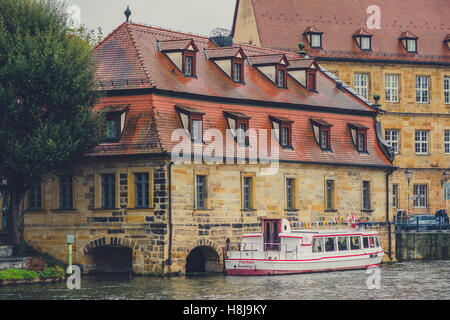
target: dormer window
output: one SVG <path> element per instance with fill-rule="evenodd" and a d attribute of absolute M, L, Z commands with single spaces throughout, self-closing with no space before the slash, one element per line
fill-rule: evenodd
<path fill-rule="evenodd" d="M 240 47 L 224 47 L 226 48 L 205 49 L 205 53 L 208 59 L 214 62 L 233 82 L 240 83 L 244 83 L 244 61 L 246 58 L 245 54 Z"/>
<path fill-rule="evenodd" d="M 242 82 L 242 63 L 235 62 L 234 64 L 233 62 L 233 75 L 232 77 L 234 82 Z"/>
<path fill-rule="evenodd" d="M 279 141 L 280 145 L 284 148 L 292 148 L 292 123 L 295 122 L 291 120 L 283 117 L 273 116 L 269 116 L 270 121 L 271 119 L 273 129 L 274 129 L 276 137 Z"/>
<path fill-rule="evenodd" d="M 319 68 L 316 62 L 312 59 L 298 59 L 294 60 L 289 60 L 290 64 L 287 68 L 289 75 L 293 78 L 304 87 L 308 90 L 313 92 L 317 92 L 317 71 Z"/>
<path fill-rule="evenodd" d="M 279 68 L 277 68 L 277 78 L 276 82 L 278 87 L 281 88 L 285 88 L 286 86 L 286 73 L 285 69 Z"/>
<path fill-rule="evenodd" d="M 450 49 L 450 34 L 446 34 L 446 37 L 445 37 L 443 42 L 446 44 L 449 49 Z"/>
<path fill-rule="evenodd" d="M 101 110 L 106 113 L 106 120 L 105 137 L 104 142 L 118 142 L 120 139 L 123 130 L 125 126 L 126 116 L 128 110 L 128 106 L 106 106 Z"/>
<path fill-rule="evenodd" d="M 249 120 L 252 118 L 240 112 L 230 111 L 224 111 L 224 115 L 227 121 L 228 126 L 232 133 L 238 145 L 243 146 L 249 146 L 249 138 L 247 132 L 249 128 Z"/>
<path fill-rule="evenodd" d="M 175 107 L 178 113 L 183 127 L 190 136 L 193 143 L 203 143 L 203 118 L 204 112 L 198 110 L 190 107 L 178 105 Z"/>
<path fill-rule="evenodd" d="M 268 55 L 263 55 L 253 56 L 249 57 L 249 63 L 262 73 L 279 88 L 287 88 L 287 67 L 289 64 L 289 62 L 284 54 L 272 54 Z"/>
<path fill-rule="evenodd" d="M 399 40 L 401 40 L 406 52 L 411 53 L 417 53 L 417 43 L 418 37 L 410 32 L 403 32 L 400 37 Z"/>
<path fill-rule="evenodd" d="M 321 119 L 310 119 L 310 123 L 312 127 L 314 135 L 316 142 L 320 148 L 324 151 L 331 151 L 331 130 L 332 124 L 329 123 Z"/>
<path fill-rule="evenodd" d="M 353 37 L 356 41 L 358 44 L 358 45 L 362 51 L 371 51 L 371 39 L 372 35 L 365 30 L 364 29 L 360 29 L 358 30 L 357 30 L 353 36 Z"/>
<path fill-rule="evenodd" d="M 184 66 L 183 70 L 185 75 L 188 76 L 194 76 L 194 56 L 193 56 L 189 54 L 185 54 L 184 57 Z"/>
<path fill-rule="evenodd" d="M 199 50 L 192 39 L 183 39 L 181 40 L 173 40 L 159 41 L 157 42 L 159 50 L 166 55 L 177 68 L 180 72 L 189 77 L 196 77 L 196 54 Z"/>
<path fill-rule="evenodd" d="M 350 132 L 351 132 L 352 141 L 356 149 L 361 153 L 367 153 L 367 133 L 369 128 L 363 125 L 351 123 L 349 123 Z"/>
<path fill-rule="evenodd" d="M 303 34 L 307 37 L 309 45 L 310 45 L 311 49 L 322 49 L 322 36 L 323 32 L 313 26 L 308 26 L 304 33 Z"/>

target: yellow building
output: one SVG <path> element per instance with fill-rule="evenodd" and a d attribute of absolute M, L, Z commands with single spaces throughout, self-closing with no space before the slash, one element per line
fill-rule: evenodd
<path fill-rule="evenodd" d="M 331 77 L 336 76 L 352 88 L 365 99 L 372 101 L 375 94 L 380 95 L 381 110 L 378 118 L 381 122 L 384 138 L 390 144 L 395 155 L 394 165 L 399 168 L 393 175 L 390 185 L 390 206 L 393 211 L 410 208 L 413 214 L 433 214 L 438 210 L 446 207 L 444 196 L 444 183 L 449 181 L 450 169 L 450 28 L 448 17 L 450 2 L 443 0 L 420 1 L 416 0 L 380 1 L 363 0 L 358 2 L 346 0 L 342 1 L 324 0 L 313 1 L 299 0 L 288 1 L 276 0 L 237 0 L 232 33 L 236 42 L 252 44 L 291 51 L 298 51 L 300 42 L 304 42 L 304 51 L 310 56 L 315 58 Z"/>

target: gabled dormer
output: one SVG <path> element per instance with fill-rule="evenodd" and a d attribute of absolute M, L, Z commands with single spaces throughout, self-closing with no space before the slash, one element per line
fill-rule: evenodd
<path fill-rule="evenodd" d="M 360 29 L 359 29 L 354 33 L 353 37 L 356 41 L 361 51 L 371 51 L 372 49 L 371 42 L 372 34 L 371 34 L 364 29 L 362 28 Z"/>
<path fill-rule="evenodd" d="M 450 34 L 446 34 L 446 35 L 443 41 L 447 46 L 450 50 Z"/>
<path fill-rule="evenodd" d="M 205 53 L 207 58 L 212 61 L 233 81 L 239 83 L 244 83 L 244 62 L 247 57 L 243 51 L 240 47 L 224 47 L 226 48 L 205 49 Z"/>
<path fill-rule="evenodd" d="M 311 127 L 312 125 L 313 132 L 316 142 L 320 148 L 324 151 L 331 151 L 331 130 L 332 124 L 329 123 L 321 119 L 313 118 L 311 118 L 310 121 Z"/>
<path fill-rule="evenodd" d="M 269 116 L 269 120 L 271 121 L 272 127 L 275 133 L 275 135 L 279 142 L 281 146 L 282 147 L 288 149 L 292 149 L 292 124 L 295 122 L 292 120 L 284 117 L 276 116 Z"/>
<path fill-rule="evenodd" d="M 129 106 L 127 105 L 115 105 L 113 106 L 105 106 L 102 110 L 103 113 L 105 113 L 106 120 L 105 137 L 104 142 L 119 142 L 120 138 L 125 127 L 127 112 L 128 114 Z"/>
<path fill-rule="evenodd" d="M 368 130 L 369 128 L 363 125 L 356 123 L 348 123 L 348 124 L 350 131 L 353 144 L 358 151 L 358 152 L 363 153 L 367 153 L 367 138 Z"/>
<path fill-rule="evenodd" d="M 240 112 L 232 111 L 224 111 L 224 115 L 226 119 L 229 128 L 234 137 L 236 142 L 241 146 L 249 146 L 249 139 L 247 132 L 249 128 L 249 121 L 251 117 Z"/>
<path fill-rule="evenodd" d="M 192 39 L 183 39 L 181 40 L 173 40 L 157 41 L 159 51 L 165 54 L 178 69 L 182 73 L 186 76 L 191 77 L 196 77 L 196 54 L 199 50 Z"/>
<path fill-rule="evenodd" d="M 417 46 L 418 38 L 419 37 L 414 34 L 408 31 L 402 33 L 399 39 L 402 43 L 404 48 L 407 53 L 417 53 L 418 51 Z"/>
<path fill-rule="evenodd" d="M 323 32 L 318 29 L 314 26 L 308 26 L 304 32 L 303 34 L 307 39 L 311 49 L 322 49 L 322 38 Z"/>
<path fill-rule="evenodd" d="M 267 55 L 260 55 L 248 57 L 249 63 L 261 72 L 271 81 L 279 88 L 287 88 L 287 68 L 289 64 L 288 60 L 284 54 L 271 54 Z"/>
<path fill-rule="evenodd" d="M 290 60 L 287 68 L 288 74 L 304 87 L 310 91 L 317 92 L 317 70 L 319 70 L 319 67 L 317 63 L 314 59 L 298 59 L 294 60 Z"/>
<path fill-rule="evenodd" d="M 181 124 L 184 130 L 188 133 L 191 138 L 192 142 L 197 143 L 203 143 L 203 118 L 204 112 L 188 106 L 176 105 L 175 108 L 179 116 Z"/>

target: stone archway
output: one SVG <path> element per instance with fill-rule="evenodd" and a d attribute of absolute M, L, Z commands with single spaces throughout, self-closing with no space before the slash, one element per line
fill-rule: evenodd
<path fill-rule="evenodd" d="M 118 237 L 103 237 L 88 242 L 82 246 L 80 250 L 82 263 L 84 272 L 100 272 L 104 273 L 115 272 L 130 272 L 141 273 L 144 267 L 144 260 L 147 256 L 147 252 L 144 247 L 139 246 L 134 240 Z"/>
<path fill-rule="evenodd" d="M 187 253 L 185 265 L 185 270 L 186 274 L 213 273 L 223 272 L 223 256 L 222 251 L 212 240 L 206 239 L 201 239 L 197 241 L 197 242 Z"/>

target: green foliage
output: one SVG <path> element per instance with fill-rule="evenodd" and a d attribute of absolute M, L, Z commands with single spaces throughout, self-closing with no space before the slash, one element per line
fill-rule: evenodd
<path fill-rule="evenodd" d="M 38 274 L 34 271 L 27 270 L 21 269 L 8 269 L 0 271 L 0 280 L 17 280 L 34 279 L 38 278 Z"/>
<path fill-rule="evenodd" d="M 32 184 L 41 182 L 49 174 L 73 174 L 75 169 L 84 158 L 85 154 L 90 153 L 103 137 L 104 117 L 92 110 L 99 96 L 95 88 L 95 64 L 91 46 L 97 41 L 93 33 L 84 29 L 72 30 L 68 23 L 64 5 L 54 0 L 0 0 L 0 180 L 6 178 L 8 191 L 14 199 L 21 199 Z M 20 221 L 19 215 L 20 205 L 11 203 L 11 208 L 16 221 Z M 19 225 L 10 224 L 15 234 L 19 233 Z"/>
<path fill-rule="evenodd" d="M 65 270 L 60 267 L 52 267 L 41 271 L 38 275 L 40 279 L 48 279 L 61 278 L 65 276 Z"/>
<path fill-rule="evenodd" d="M 47 268 L 47 266 L 43 259 L 38 257 L 33 257 L 27 264 L 26 269 L 36 271 L 34 272 L 39 273 L 43 270 Z"/>
<path fill-rule="evenodd" d="M 45 263 L 46 267 L 58 267 L 65 268 L 66 264 L 55 258 L 49 254 L 42 252 L 41 252 L 30 246 L 26 244 L 19 249 L 15 249 L 14 254 L 16 256 L 29 257 L 29 256 L 40 259 Z"/>
<path fill-rule="evenodd" d="M 64 7 L 52 1 L 24 0 L 1 0 L 0 5 L 0 115 L 0 176 L 7 177 L 8 185 L 16 183 L 27 186 L 34 182 L 39 182 L 42 177 L 54 171 L 73 169 L 74 165 L 99 142 L 101 120 L 92 110 L 98 96 L 94 89 L 95 81 L 95 70 L 92 52 L 89 42 L 72 30 L 67 25 Z"/>

